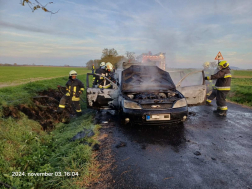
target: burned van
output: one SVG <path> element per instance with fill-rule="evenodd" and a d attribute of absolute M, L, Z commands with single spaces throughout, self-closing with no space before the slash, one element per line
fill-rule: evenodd
<path fill-rule="evenodd" d="M 137 124 L 160 125 L 185 121 L 188 115 L 188 105 L 194 105 L 203 103 L 206 95 L 206 87 L 204 83 L 204 73 L 200 71 L 202 82 L 200 85 L 186 86 L 181 85 L 187 76 L 179 81 L 177 87 L 174 83 L 169 73 L 155 66 L 137 65 L 132 65 L 126 69 L 118 71 L 115 78 L 116 82 L 110 80 L 112 88 L 108 89 L 102 89 L 93 87 L 89 87 L 93 74 L 87 74 L 87 100 L 88 108 L 99 109 L 113 109 L 117 111 L 125 122 L 129 122 Z M 109 80 L 106 76 L 105 79 Z"/>

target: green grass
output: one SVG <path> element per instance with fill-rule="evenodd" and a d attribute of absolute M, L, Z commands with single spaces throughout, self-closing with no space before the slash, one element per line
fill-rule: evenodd
<path fill-rule="evenodd" d="M 237 77 L 238 78 L 242 78 L 243 77 L 248 78 L 252 78 L 252 71 L 242 70 L 231 70 L 232 75 L 235 79 Z"/>
<path fill-rule="evenodd" d="M 95 144 L 95 140 L 91 138 L 86 138 L 71 142 L 69 141 L 74 135 L 83 130 L 83 128 L 95 130 L 96 134 L 99 126 L 92 124 L 92 116 L 91 114 L 83 116 L 73 120 L 68 124 L 58 124 L 55 130 L 49 134 L 43 131 L 41 131 L 40 126 L 37 122 L 30 120 L 23 113 L 22 116 L 19 120 L 15 120 L 14 118 L 0 119 L 0 155 L 0 181 L 16 188 L 37 188 L 41 189 L 58 188 L 76 189 L 85 184 L 85 180 L 89 173 L 89 168 L 92 162 L 92 157 L 91 148 L 87 143 Z M 53 173 L 53 176 L 28 176 L 28 173 Z M 65 172 L 77 172 L 79 176 L 65 176 Z M 13 172 L 18 172 L 25 173 L 27 176 L 12 176 Z M 55 172 L 61 172 L 62 176 L 55 176 Z"/>
<path fill-rule="evenodd" d="M 61 123 L 55 126 L 55 130 L 49 133 L 41 130 L 41 126 L 38 122 L 29 119 L 22 112 L 20 119 L 10 118 L 3 118 L 1 112 L 3 106 L 8 107 L 23 104 L 28 104 L 33 105 L 32 101 L 32 97 L 36 95 L 40 91 L 49 89 L 56 89 L 58 84 L 64 86 L 68 80 L 67 76 L 59 78 L 38 81 L 20 85 L 15 87 L 6 87 L 0 89 L 0 175 L 0 181 L 17 188 L 62 188 L 75 189 L 80 188 L 86 183 L 90 173 L 89 169 L 92 164 L 92 155 L 91 148 L 88 143 L 94 144 L 95 140 L 91 138 L 80 139 L 74 142 L 70 142 L 71 138 L 84 128 L 94 130 L 97 135 L 99 125 L 92 125 L 93 114 L 91 114 L 72 119 L 69 124 L 65 124 Z M 22 176 L 12 177 L 12 172 L 37 173 L 50 173 L 61 172 L 63 177 L 53 176 L 44 177 L 42 176 Z M 65 176 L 64 172 L 78 172 L 79 177 L 71 177 Z M 86 74 L 77 76 L 86 86 Z M 81 102 L 82 109 L 86 108 L 85 104 Z M 85 99 L 85 93 L 81 96 Z"/>
<path fill-rule="evenodd" d="M 65 85 L 68 80 L 68 75 L 64 77 L 56 78 L 54 79 L 37 81 L 24 84 L 17 86 L 0 88 L 0 106 L 7 106 L 20 104 L 24 103 L 28 104 L 31 103 L 32 98 L 34 95 L 35 97 L 37 92 L 51 88 L 52 89 L 56 89 L 58 84 L 59 85 L 65 86 Z M 78 75 L 78 77 L 77 78 L 81 80 L 84 84 L 86 87 L 86 74 L 82 75 Z M 85 93 L 83 96 L 84 97 Z"/>
<path fill-rule="evenodd" d="M 30 80 L 35 78 L 37 79 L 41 79 L 59 77 L 67 76 L 70 71 L 73 70 L 77 71 L 78 74 L 81 75 L 91 71 L 86 68 L 74 67 L 32 67 L 12 66 L 0 66 L 0 87 L 2 85 L 1 84 L 12 83 L 12 82 L 17 83 L 29 82 Z"/>
<path fill-rule="evenodd" d="M 232 101 L 237 102 L 237 103 L 245 105 L 250 106 L 252 107 L 252 78 L 232 78 L 231 85 L 231 90 L 229 93 L 227 98 Z"/>

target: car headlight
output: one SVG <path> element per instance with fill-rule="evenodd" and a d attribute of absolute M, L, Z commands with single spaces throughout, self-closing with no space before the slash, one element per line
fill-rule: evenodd
<path fill-rule="evenodd" d="M 178 108 L 187 106 L 187 103 L 185 98 L 184 98 L 182 99 L 181 99 L 175 102 L 173 106 L 173 108 Z"/>
<path fill-rule="evenodd" d="M 133 109 L 142 109 L 140 105 L 138 103 L 126 100 L 124 100 L 124 108 Z"/>

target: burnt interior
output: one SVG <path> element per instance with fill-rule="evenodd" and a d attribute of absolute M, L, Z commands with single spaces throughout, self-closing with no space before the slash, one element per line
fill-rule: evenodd
<path fill-rule="evenodd" d="M 154 109 L 152 108 L 159 109 L 167 109 L 172 108 L 174 102 L 184 97 L 177 91 L 169 91 L 167 92 L 161 92 L 145 93 L 147 92 L 139 93 L 124 93 L 123 97 L 127 100 L 130 100 L 138 103 L 141 104 L 142 108 L 145 109 Z M 152 105 L 158 105 L 157 107 L 153 107 Z"/>
<path fill-rule="evenodd" d="M 179 93 L 178 92 L 174 92 L 173 91 L 169 92 L 163 92 L 147 93 L 146 92 L 140 93 L 127 93 L 126 95 L 129 99 L 138 100 L 156 99 L 164 99 L 176 97 L 179 97 Z"/>

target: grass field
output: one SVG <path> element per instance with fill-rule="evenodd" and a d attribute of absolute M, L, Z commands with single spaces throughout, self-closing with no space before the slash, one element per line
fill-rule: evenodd
<path fill-rule="evenodd" d="M 252 78 L 232 78 L 231 89 L 231 90 L 228 95 L 228 99 L 237 103 L 245 105 L 250 106 L 252 107 Z"/>
<path fill-rule="evenodd" d="M 0 66 L 0 87 L 2 86 L 15 85 L 29 82 L 30 81 L 42 80 L 44 79 L 60 77 L 67 76 L 70 71 L 73 70 L 77 71 L 78 74 L 81 75 L 92 71 L 85 69 L 87 68 L 71 67 L 32 67 L 12 66 Z"/>
<path fill-rule="evenodd" d="M 240 70 L 233 70 L 231 71 L 233 78 L 232 76 L 231 86 L 231 90 L 229 93 L 227 98 L 232 101 L 237 103 L 245 105 L 250 106 L 252 107 L 252 71 Z"/>
<path fill-rule="evenodd" d="M 233 78 L 252 78 L 252 71 L 242 70 L 231 70 L 231 71 Z"/>

